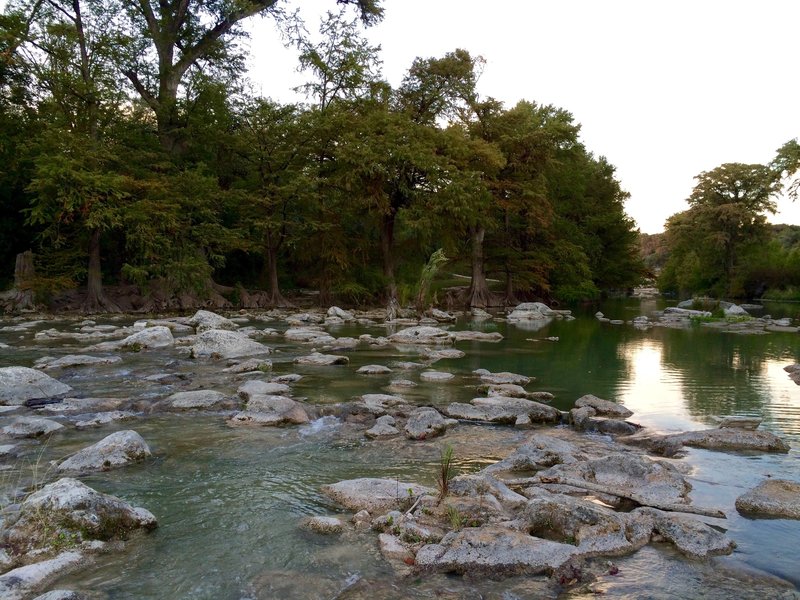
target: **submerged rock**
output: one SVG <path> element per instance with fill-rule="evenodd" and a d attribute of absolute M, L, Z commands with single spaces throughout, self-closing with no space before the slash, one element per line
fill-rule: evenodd
<path fill-rule="evenodd" d="M 198 335 L 190 349 L 191 358 L 209 357 L 214 358 L 232 358 L 271 353 L 271 348 L 253 340 L 243 333 L 235 331 L 213 329 L 202 332 Z"/>
<path fill-rule="evenodd" d="M 453 373 L 439 371 L 435 371 L 431 370 L 420 373 L 420 379 L 424 381 L 435 382 L 444 382 L 452 380 L 454 377 Z"/>
<path fill-rule="evenodd" d="M 432 495 L 436 492 L 432 489 L 409 482 L 402 482 L 394 479 L 360 478 L 322 486 L 320 491 L 333 500 L 348 509 L 354 511 L 366 510 L 371 513 L 382 513 L 393 509 L 408 508 L 421 495 Z"/>
<path fill-rule="evenodd" d="M 131 430 L 125 430 L 113 433 L 96 443 L 81 450 L 57 465 L 57 471 L 62 472 L 83 473 L 95 471 L 103 471 L 124 466 L 134 462 L 143 460 L 151 455 L 149 447 L 142 437 L 136 432 Z"/>
<path fill-rule="evenodd" d="M 0 368 L 0 405 L 23 405 L 27 400 L 56 397 L 62 397 L 73 390 L 70 386 L 62 383 L 42 372 L 31 368 L 13 366 L 11 367 Z"/>
<path fill-rule="evenodd" d="M 340 519 L 333 517 L 316 516 L 314 517 L 310 517 L 304 520 L 303 523 L 304 528 L 308 529 L 316 533 L 324 535 L 336 534 L 341 533 L 344 529 L 344 524 Z"/>
<path fill-rule="evenodd" d="M 16 554 L 22 554 L 34 549 L 46 548 L 53 542 L 53 536 L 61 532 L 77 541 L 96 540 L 124 539 L 133 531 L 138 529 L 151 530 L 158 526 L 155 518 L 148 510 L 134 507 L 119 498 L 101 493 L 72 478 L 62 478 L 32 494 L 21 504 L 17 520 L 6 530 L 5 539 Z"/>
<path fill-rule="evenodd" d="M 136 417 L 136 414 L 128 411 L 109 411 L 105 412 L 100 412 L 88 418 L 81 419 L 75 423 L 75 427 L 79 429 L 86 428 L 91 428 L 123 420 L 132 419 Z"/>
<path fill-rule="evenodd" d="M 713 417 L 717 424 L 718 428 L 730 428 L 750 430 L 756 430 L 762 422 L 761 417 L 735 416 L 727 416 L 723 417 Z"/>
<path fill-rule="evenodd" d="M 223 372 L 237 374 L 260 371 L 267 371 L 272 369 L 272 361 L 268 359 L 252 358 L 254 359 L 248 359 L 223 369 Z"/>
<path fill-rule="evenodd" d="M 800 519 L 800 482 L 778 479 L 767 479 L 755 488 L 740 496 L 736 499 L 735 506 L 740 513 L 748 515 L 792 519 Z"/>

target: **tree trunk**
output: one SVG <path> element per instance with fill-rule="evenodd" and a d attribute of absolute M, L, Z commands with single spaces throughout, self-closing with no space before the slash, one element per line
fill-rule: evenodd
<path fill-rule="evenodd" d="M 395 219 L 394 213 L 383 216 L 381 227 L 381 246 L 383 261 L 383 271 L 385 282 L 385 288 L 387 307 L 386 321 L 396 319 L 399 307 L 397 287 L 394 275 L 393 246 L 393 242 Z"/>
<path fill-rule="evenodd" d="M 19 253 L 16 257 L 14 279 L 14 287 L 10 290 L 1 294 L 0 299 L 3 303 L 4 309 L 8 312 L 20 310 L 35 310 L 35 294 L 31 287 L 31 283 L 35 276 L 33 258 L 33 254 L 30 250 L 23 253 Z"/>
<path fill-rule="evenodd" d="M 483 242 L 485 234 L 485 229 L 482 225 L 470 230 L 471 237 L 472 253 L 471 261 L 472 263 L 472 274 L 470 287 L 467 291 L 465 301 L 468 308 L 473 308 L 478 307 L 483 308 L 490 306 L 492 298 L 486 280 L 484 270 Z"/>
<path fill-rule="evenodd" d="M 280 290 L 278 276 L 278 253 L 277 248 L 270 246 L 267 250 L 268 288 L 269 292 L 268 297 L 268 303 L 270 307 L 286 308 L 294 306 L 289 301 L 284 298 Z"/>
<path fill-rule="evenodd" d="M 510 269 L 506 268 L 505 296 L 504 300 L 507 306 L 515 306 L 520 303 L 515 295 L 514 291 L 512 274 Z"/>
<path fill-rule="evenodd" d="M 102 285 L 102 279 L 100 249 L 100 229 L 95 229 L 90 232 L 89 251 L 89 260 L 87 278 L 87 294 L 82 309 L 86 313 L 104 312 L 121 312 L 120 307 L 105 296 Z"/>

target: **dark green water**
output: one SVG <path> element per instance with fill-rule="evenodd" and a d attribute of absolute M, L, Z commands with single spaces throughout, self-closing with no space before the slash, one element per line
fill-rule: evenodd
<path fill-rule="evenodd" d="M 461 471 L 475 470 L 503 456 L 525 440 L 526 433 L 505 428 L 460 425 L 438 440 L 369 442 L 360 431 L 329 418 L 298 429 L 237 429 L 228 427 L 222 417 L 210 415 L 158 415 L 89 431 L 71 431 L 53 436 L 47 445 L 28 452 L 29 461 L 40 452 L 45 461 L 65 455 L 122 428 L 134 428 L 149 442 L 156 458 L 144 464 L 81 478 L 89 485 L 150 509 L 160 521 L 155 533 L 132 540 L 124 552 L 98 557 L 94 565 L 62 580 L 57 586 L 94 592 L 98 598 L 123 599 L 405 598 L 540 598 L 554 594 L 543 580 L 532 578 L 480 583 L 455 578 L 397 579 L 378 553 L 376 535 L 370 532 L 327 538 L 308 533 L 297 525 L 304 516 L 341 511 L 318 492 L 321 484 L 362 476 L 395 477 L 432 485 L 440 449 L 445 442 L 454 446 Z M 498 343 L 459 343 L 467 357 L 436 362 L 435 369 L 453 372 L 457 378 L 445 384 L 421 383 L 406 395 L 419 404 L 442 405 L 475 397 L 473 370 L 510 371 L 536 377 L 527 389 L 554 392 L 558 408 L 567 409 L 586 392 L 621 402 L 636 413 L 632 419 L 654 430 L 673 431 L 711 427 L 713 415 L 761 415 L 765 427 L 787 439 L 793 447 L 789 456 L 724 454 L 693 449 L 687 458 L 695 503 L 722 508 L 730 518 L 717 522 L 739 545 L 733 556 L 705 563 L 690 563 L 665 546 L 655 545 L 617 562 L 622 575 L 598 583 L 608 597 L 651 598 L 763 598 L 797 594 L 749 575 L 760 571 L 800 585 L 800 522 L 740 518 L 733 505 L 735 498 L 768 475 L 800 480 L 800 388 L 789 379 L 782 366 L 800 361 L 800 335 L 783 333 L 755 336 L 728 334 L 702 328 L 637 330 L 596 321 L 593 308 L 573 321 L 555 321 L 535 331 L 493 322 L 473 327 L 500 331 L 506 338 Z M 219 365 L 188 360 L 184 348 L 125 355 L 125 362 L 93 370 L 75 369 L 58 375 L 83 395 L 158 399 L 180 389 L 212 388 L 232 394 L 241 381 L 221 372 Z M 389 347 L 349 351 L 349 366 L 312 368 L 292 366 L 291 359 L 309 349 L 278 340 L 273 373 L 301 372 L 305 378 L 294 386 L 295 395 L 318 405 L 345 401 L 358 394 L 383 391 L 392 378 L 420 379 L 418 370 L 382 376 L 355 375 L 359 365 L 418 359 L 419 349 Z M 38 345 L 29 333 L 0 333 L 0 340 L 14 347 L 0 352 L 0 365 L 30 365 L 39 356 L 80 352 L 81 344 Z M 600 307 L 610 317 L 628 319 L 657 306 L 617 301 Z M 166 371 L 187 374 L 189 387 L 162 386 L 144 380 L 145 376 Z M 332 335 L 387 334 L 385 326 L 331 329 Z M 48 323 L 64 331 L 76 323 Z"/>

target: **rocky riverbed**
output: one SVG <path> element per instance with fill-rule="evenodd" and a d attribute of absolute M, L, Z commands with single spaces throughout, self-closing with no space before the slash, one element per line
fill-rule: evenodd
<path fill-rule="evenodd" d="M 737 536 L 725 533 L 730 519 L 766 517 L 792 523 L 800 516 L 797 480 L 771 476 L 715 506 L 712 494 L 693 494 L 691 448 L 724 454 L 745 465 L 749 457 L 767 455 L 795 460 L 792 446 L 780 436 L 759 427 L 760 419 L 724 416 L 714 427 L 678 433 L 654 431 L 636 423 L 636 414 L 616 402 L 589 394 L 565 400 L 538 388 L 530 372 L 489 371 L 469 356 L 503 347 L 503 336 L 484 314 L 452 326 L 457 316 L 438 311 L 421 320 L 408 313 L 399 323 L 384 325 L 380 310 L 355 314 L 333 306 L 328 312 L 209 313 L 143 320 L 17 319 L 1 323 L 0 414 L 0 460 L 3 468 L 0 597 L 28 599 L 68 581 L 85 597 L 106 597 L 88 583 L 87 574 L 130 553 L 145 552 L 160 522 L 175 519 L 133 499 L 102 492 L 110 481 L 123 491 L 127 474 L 142 481 L 171 457 L 159 432 L 211 426 L 210 440 L 234 439 L 285 451 L 310 436 L 325 435 L 328 441 L 366 457 L 368 467 L 346 469 L 354 476 L 333 481 L 326 474 L 326 455 L 315 457 L 314 498 L 329 511 L 292 519 L 293 535 L 319 537 L 331 552 L 355 545 L 376 548 L 385 578 L 324 579 L 319 589 L 295 588 L 274 575 L 268 584 L 258 576 L 240 585 L 255 597 L 270 597 L 282 588 L 284 597 L 405 597 L 394 592 L 411 581 L 425 581 L 414 594 L 440 596 L 443 575 L 501 579 L 509 598 L 601 593 L 633 585 L 619 570 L 655 551 L 680 565 L 680 577 L 701 579 L 724 593 L 734 589 L 796 597 L 795 584 L 752 571 L 742 574 L 710 558 L 735 552 Z M 572 320 L 570 313 L 530 302 L 507 314 L 508 325 L 534 332 L 543 322 Z M 444 471 L 439 456 L 448 445 L 457 460 Z M 334 390 L 341 383 L 364 392 L 344 398 Z M 256 505 L 252 523 L 240 522 L 243 532 L 259 522 Z M 658 597 L 646 581 L 639 582 L 643 593 Z M 465 359 L 477 368 L 457 367 Z M 401 479 L 396 465 L 407 464 Z"/>

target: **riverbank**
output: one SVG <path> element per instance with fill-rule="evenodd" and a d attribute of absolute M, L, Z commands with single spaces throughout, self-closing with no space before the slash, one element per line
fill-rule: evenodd
<path fill-rule="evenodd" d="M 89 366 L 51 366 L 43 369 L 77 391 L 77 401 L 16 410 L 16 414 L 44 412 L 66 428 L 52 434 L 43 452 L 43 461 L 61 459 L 107 436 L 113 429 L 135 429 L 150 446 L 152 457 L 117 470 L 81 475 L 83 481 L 152 511 L 160 525 L 153 533 L 132 539 L 119 557 L 130 556 L 139 566 L 132 581 L 113 584 L 125 589 L 143 585 L 158 597 L 179 597 L 189 581 L 175 575 L 197 551 L 190 549 L 218 521 L 238 534 L 211 552 L 228 571 L 242 573 L 246 580 L 190 569 L 188 578 L 207 583 L 194 597 L 222 597 L 253 587 L 253 597 L 269 597 L 283 580 L 287 597 L 307 597 L 289 583 L 292 577 L 278 574 L 280 564 L 301 570 L 311 564 L 326 565 L 318 595 L 324 598 L 330 589 L 354 597 L 369 590 L 386 594 L 406 580 L 378 555 L 376 533 L 358 529 L 342 506 L 325 499 L 320 486 L 358 477 L 395 478 L 435 489 L 435 472 L 443 444 L 453 446 L 458 473 L 477 473 L 485 466 L 507 457 L 530 441 L 531 431 L 519 429 L 520 405 L 530 419 L 531 402 L 564 412 L 573 406 L 577 393 L 553 386 L 545 358 L 579 342 L 569 331 L 589 327 L 605 340 L 618 335 L 610 324 L 559 316 L 510 324 L 487 319 L 435 326 L 448 343 L 429 346 L 391 338 L 408 323 L 388 328 L 364 314 L 325 325 L 325 316 L 283 314 L 231 315 L 230 323 L 216 319 L 209 331 L 230 331 L 271 349 L 269 353 L 223 358 L 188 358 L 203 334 L 200 319 L 173 318 L 125 327 L 126 320 L 90 323 L 76 320 L 40 323 L 1 333 L 21 366 L 32 366 L 47 353 L 62 359 L 84 353 L 105 358 L 116 355 L 122 360 Z M 746 483 L 753 488 L 766 471 L 779 478 L 790 474 L 795 449 L 788 455 L 759 455 L 757 460 L 738 454 L 690 450 L 686 459 L 668 459 L 689 464 L 692 504 L 724 510 L 735 535 L 727 536 L 750 553 L 753 529 L 770 528 L 770 523 L 743 520 L 733 505 L 743 483 L 720 481 L 710 487 L 706 482 L 724 456 L 747 467 Z M 622 590 L 636 579 L 634 564 L 653 554 L 646 547 L 627 558 L 611 560 L 624 572 L 622 578 L 591 565 L 584 568 L 591 581 L 536 576 L 507 580 L 502 589 L 537 588 L 552 594 L 583 585 Z M 574 436 L 564 441 L 583 445 L 582 454 L 615 453 L 643 456 L 640 447 L 616 445 L 608 436 L 531 423 L 537 435 Z M 492 373 L 506 371 L 540 379 L 524 385 L 524 394 L 538 396 L 499 403 L 481 386 L 522 384 L 480 382 L 481 367 Z M 630 421 L 652 424 L 652 412 L 611 394 L 585 368 L 582 354 L 570 350 L 572 374 L 603 396 L 615 398 L 636 411 Z M 155 327 L 167 327 L 173 342 L 151 349 L 140 343 L 90 350 L 100 344 L 114 344 Z M 324 538 L 303 530 L 304 514 L 340 517 L 344 533 Z M 77 574 L 64 580 L 87 592 L 86 582 L 105 577 L 111 584 L 114 564 L 127 559 L 101 555 L 90 579 Z M 653 569 L 674 559 L 689 580 L 709 564 L 678 558 L 656 541 Z M 444 421 L 440 436 L 428 438 L 427 427 L 408 429 L 408 423 L 426 405 Z M 102 413 L 132 413 L 121 421 L 92 428 L 79 427 L 89 408 Z M 716 573 L 719 594 L 743 584 L 715 561 L 707 574 Z M 313 353 L 346 357 L 348 364 L 327 366 L 307 365 L 294 361 Z M 274 412 L 304 410 L 308 423 L 274 428 Z M 192 398 L 173 394 L 205 389 L 223 396 L 219 406 L 192 403 Z M 384 416 L 392 417 L 397 432 L 382 440 L 365 435 Z M 417 592 L 424 598 L 444 584 L 429 568 Z M 150 587 L 148 570 L 178 578 L 177 587 Z M 480 424 L 462 413 L 453 424 L 451 410 L 481 411 L 498 422 Z M 259 543 L 284 556 L 243 560 Z M 23 440 L 18 458 L 31 458 L 43 446 Z M 242 392 L 242 385 L 269 381 L 282 387 Z M 753 592 L 776 584 L 768 578 L 748 580 Z M 260 414 L 246 425 L 232 425 L 240 413 Z M 608 353 L 591 347 L 584 356 L 601 362 Z M 168 566 L 157 567 L 161 548 L 169 552 Z M 311 455 L 326 460 L 324 473 L 314 461 L 305 465 Z M 251 371 L 236 368 L 255 358 L 260 363 Z M 391 370 L 367 375 L 369 364 Z M 779 343 L 784 333 L 754 343 Z M 345 585 L 350 569 L 359 573 L 352 585 Z M 422 375 L 433 372 L 452 375 L 447 379 Z M 792 429 L 781 435 L 794 447 Z M 474 331 L 469 342 L 456 333 Z M 629 335 L 652 336 L 631 327 Z M 774 433 L 775 422 L 768 418 L 764 425 Z M 376 392 L 394 399 L 363 397 Z M 741 549 L 729 559 L 742 563 Z"/>

